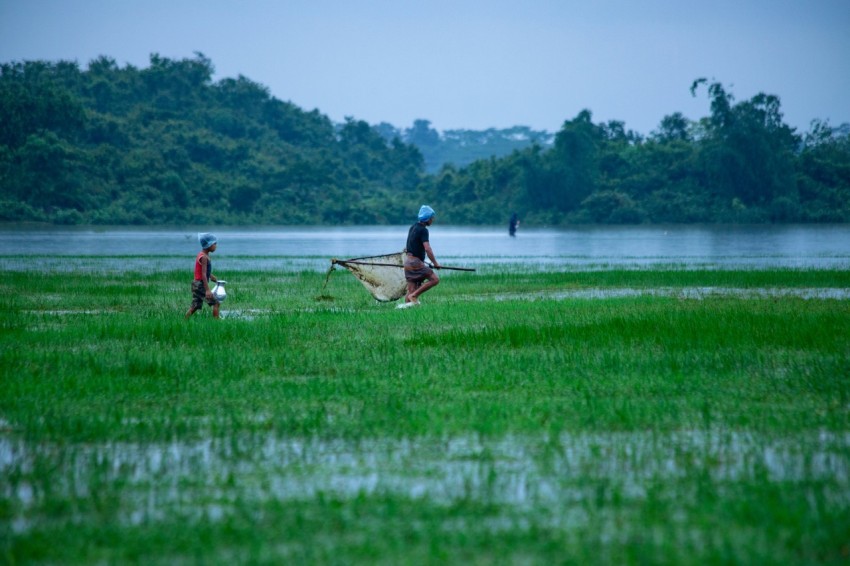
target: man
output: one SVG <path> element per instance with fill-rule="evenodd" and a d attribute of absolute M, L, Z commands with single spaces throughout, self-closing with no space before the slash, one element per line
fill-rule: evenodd
<path fill-rule="evenodd" d="M 406 247 L 406 255 L 404 265 L 404 271 L 407 284 L 407 292 L 404 303 L 397 308 L 404 308 L 419 305 L 418 297 L 439 283 L 439 276 L 424 262 L 426 254 L 435 269 L 439 269 L 440 265 L 435 258 L 434 254 L 429 242 L 429 234 L 428 227 L 434 222 L 435 212 L 430 206 L 424 205 L 419 209 L 418 220 L 409 230 Z"/>
<path fill-rule="evenodd" d="M 518 216 L 515 211 L 511 216 L 509 222 L 509 234 L 511 237 L 515 237 L 517 229 L 520 223 Z"/>

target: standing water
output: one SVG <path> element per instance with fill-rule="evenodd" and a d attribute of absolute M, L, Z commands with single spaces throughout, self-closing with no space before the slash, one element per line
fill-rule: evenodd
<path fill-rule="evenodd" d="M 850 268 L 850 225 L 648 226 L 580 226 L 564 228 L 524 228 L 511 238 L 503 228 L 443 226 L 436 224 L 430 229 L 432 245 L 439 260 L 445 264 L 470 266 L 501 263 L 522 264 L 546 269 L 672 265 L 708 268 L 756 268 L 779 267 L 812 268 Z M 74 257 L 68 268 L 86 263 L 79 258 L 114 257 L 126 262 L 170 269 L 179 268 L 198 251 L 197 232 L 212 231 L 219 237 L 219 247 L 212 260 L 227 263 L 229 271 L 244 269 L 307 269 L 326 270 L 331 258 L 341 259 L 398 252 L 404 247 L 408 226 L 324 227 L 129 228 L 125 227 L 23 227 L 6 225 L 0 228 L 0 269 L 11 270 L 24 263 L 21 256 Z"/>

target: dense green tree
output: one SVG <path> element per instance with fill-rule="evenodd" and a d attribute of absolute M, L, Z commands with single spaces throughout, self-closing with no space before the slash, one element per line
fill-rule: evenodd
<path fill-rule="evenodd" d="M 26 62 L 0 66 L 0 194 L 5 219 L 41 219 L 57 222 L 129 223 L 236 222 L 353 222 L 365 219 L 388 221 L 386 215 L 363 214 L 364 204 L 397 200 L 394 195 L 412 191 L 422 179 L 422 156 L 415 147 L 396 140 L 387 143 L 365 123 L 351 120 L 338 135 L 331 121 L 317 111 L 308 112 L 271 96 L 268 89 L 243 77 L 213 83 L 214 66 L 199 52 L 193 59 L 173 60 L 153 54 L 148 68 L 120 67 L 108 56 L 93 60 L 85 72 L 75 63 Z"/>
<path fill-rule="evenodd" d="M 604 137 L 603 129 L 592 123 L 590 110 L 583 110 L 572 120 L 566 121 L 556 136 L 554 147 L 547 154 L 543 162 L 543 173 L 529 189 L 529 193 L 533 206 L 552 209 L 560 213 L 574 211 L 584 199 L 594 191 L 599 178 L 599 149 Z"/>
<path fill-rule="evenodd" d="M 730 201 L 737 199 L 745 205 L 768 206 L 777 197 L 795 198 L 794 155 L 801 141 L 792 128 L 783 123 L 779 98 L 761 93 L 746 102 L 733 104 L 734 98 L 716 81 L 708 86 L 711 103 L 711 116 L 708 122 L 707 136 L 701 145 L 701 157 L 708 190 L 713 190 Z M 691 87 L 692 94 L 702 84 L 706 83 L 706 79 L 698 79 Z"/>
<path fill-rule="evenodd" d="M 75 135 L 83 125 L 85 118 L 83 106 L 63 83 L 67 82 L 67 75 L 73 73 L 75 67 L 66 65 L 52 67 L 45 62 L 6 64 L 0 66 L 0 108 L 0 144 L 13 148 L 22 146 L 30 135 L 45 131 L 52 131 L 67 135 Z"/>
<path fill-rule="evenodd" d="M 446 223 L 503 224 L 512 211 L 521 215 L 525 224 L 677 222 L 843 222 L 850 220 L 850 126 L 835 128 L 818 121 L 804 137 L 784 124 L 779 97 L 762 93 L 740 103 L 719 83 L 700 79 L 691 84 L 691 93 L 707 88 L 710 115 L 692 122 L 679 113 L 668 114 L 645 140 L 620 122 L 594 123 L 589 109 L 566 121 L 554 136 L 522 126 L 506 129 L 436 131 L 426 119 L 403 131 L 385 122 L 374 126 L 351 117 L 336 125 L 317 110 L 307 111 L 272 96 L 267 88 L 242 76 L 214 81 L 213 63 L 200 52 L 190 59 L 173 60 L 153 54 L 148 68 L 122 67 L 109 57 L 100 56 L 83 69 L 75 62 L 19 62 L 0 65 L 0 220 L 109 224 L 221 223 L 241 224 L 404 223 L 423 201 L 435 206 Z"/>
<path fill-rule="evenodd" d="M 680 142 L 688 143 L 692 141 L 691 125 L 688 119 L 683 116 L 680 112 L 665 116 L 662 120 L 657 131 L 652 134 L 652 139 L 661 143 Z"/>
<path fill-rule="evenodd" d="M 646 139 L 628 130 L 622 122 L 592 123 L 590 111 L 583 111 L 556 135 L 554 147 L 520 151 L 492 162 L 480 162 L 461 169 L 445 170 L 435 178 L 433 194 L 464 221 L 479 222 L 502 211 L 519 209 L 533 223 L 544 224 L 568 222 L 632 223 L 641 222 L 731 222 L 846 221 L 848 196 L 845 188 L 850 157 L 844 151 L 847 133 L 822 126 L 801 151 L 800 137 L 783 122 L 778 97 L 761 94 L 739 104 L 719 83 L 708 84 L 712 115 L 695 123 L 676 112 L 663 118 L 658 129 Z M 692 87 L 694 92 L 707 81 L 699 80 Z M 497 181 L 497 173 L 509 182 Z"/>
<path fill-rule="evenodd" d="M 804 146 L 799 159 L 797 182 L 799 201 L 789 200 L 788 206 L 796 206 L 795 219 L 820 222 L 846 222 L 850 217 L 850 136 L 847 132 L 839 133 L 825 122 L 815 121 L 810 132 L 805 139 Z"/>

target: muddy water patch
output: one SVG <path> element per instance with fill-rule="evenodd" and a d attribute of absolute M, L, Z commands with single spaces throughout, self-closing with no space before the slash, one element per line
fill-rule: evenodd
<path fill-rule="evenodd" d="M 809 300 L 850 300 L 850 288 L 752 288 L 712 287 L 670 287 L 648 288 L 605 288 L 588 288 L 477 295 L 466 297 L 471 300 L 517 301 L 587 299 L 611 299 L 641 297 L 665 297 L 694 300 L 703 300 L 713 298 L 759 299 L 790 298 L 799 298 Z"/>
<path fill-rule="evenodd" d="M 265 316 L 269 316 L 274 312 L 270 309 L 226 309 L 222 306 L 220 313 L 220 317 L 224 319 L 234 319 L 250 321 L 254 320 L 259 317 Z"/>

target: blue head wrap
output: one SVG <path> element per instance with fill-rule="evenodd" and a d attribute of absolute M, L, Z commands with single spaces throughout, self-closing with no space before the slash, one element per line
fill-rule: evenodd
<path fill-rule="evenodd" d="M 202 249 L 207 249 L 213 245 L 217 243 L 217 239 L 215 235 L 210 233 L 199 233 L 198 238 Z"/>
<path fill-rule="evenodd" d="M 420 209 L 418 215 L 418 220 L 421 222 L 426 222 L 435 215 L 435 211 L 431 207 L 427 205 L 423 205 Z"/>

